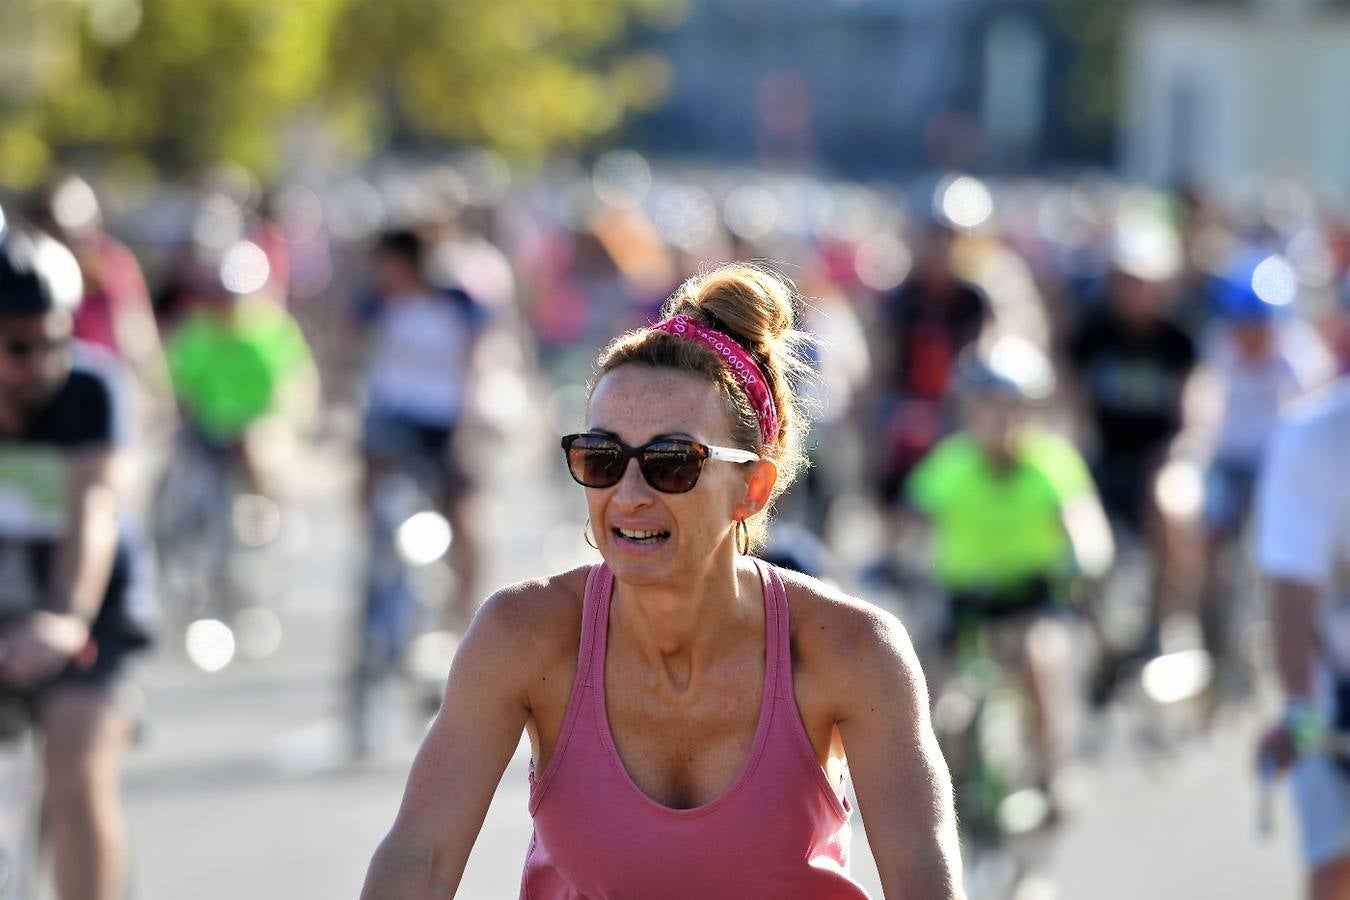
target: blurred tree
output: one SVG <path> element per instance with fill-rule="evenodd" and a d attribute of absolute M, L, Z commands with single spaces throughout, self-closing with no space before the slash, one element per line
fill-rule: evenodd
<path fill-rule="evenodd" d="M 628 111 L 653 101 L 652 84 L 663 76 L 659 61 L 625 55 L 614 47 L 632 23 L 669 21 L 684 9 L 678 0 L 275 0 L 0 0 L 0 183 L 18 187 L 40 178 L 52 162 L 90 152 L 183 174 L 223 160 L 237 160 L 264 174 L 273 167 L 288 123 L 317 123 L 358 152 L 372 149 L 394 135 L 489 143 L 515 156 L 579 147 L 614 127 Z"/>
<path fill-rule="evenodd" d="M 362 103 L 370 113 L 412 135 L 489 143 L 512 154 L 536 155 L 556 147 L 575 149 L 613 129 L 629 110 L 646 108 L 664 93 L 660 83 L 669 77 L 660 60 L 616 48 L 616 40 L 632 23 L 669 24 L 684 16 L 685 0 L 459 0 L 437 3 L 424 0 L 351 0 L 334 34 L 334 98 Z M 383 104 L 381 109 L 369 109 L 371 99 Z"/>

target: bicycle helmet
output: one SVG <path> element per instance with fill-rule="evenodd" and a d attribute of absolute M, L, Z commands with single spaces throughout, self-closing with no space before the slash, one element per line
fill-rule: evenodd
<path fill-rule="evenodd" d="M 1262 323 L 1273 320 L 1281 308 L 1287 306 L 1293 301 L 1298 289 L 1297 277 L 1290 265 L 1280 257 L 1254 255 L 1241 258 L 1222 275 L 1215 278 L 1212 287 L 1215 310 L 1219 318 L 1232 322 Z"/>
<path fill-rule="evenodd" d="M 956 384 L 958 395 L 964 402 L 989 396 L 997 396 L 1025 402 L 1031 398 L 1017 381 L 996 369 L 987 361 L 974 353 L 964 353 L 959 363 Z"/>
<path fill-rule="evenodd" d="M 41 316 L 56 309 L 74 313 L 83 297 L 83 282 L 79 265 L 73 254 L 63 245 L 44 234 L 8 228 L 0 232 L 0 316 Z"/>
<path fill-rule="evenodd" d="M 958 397 L 963 400 L 995 395 L 1033 404 L 1047 400 L 1056 388 L 1056 377 L 1052 363 L 1034 344 L 1020 337 L 1006 336 L 995 341 L 986 354 L 972 347 L 963 351 L 958 361 L 955 385 Z"/>

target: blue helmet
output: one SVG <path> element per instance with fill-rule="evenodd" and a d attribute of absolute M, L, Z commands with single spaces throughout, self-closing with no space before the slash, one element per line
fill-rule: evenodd
<path fill-rule="evenodd" d="M 1280 313 L 1281 309 L 1290 305 L 1298 294 L 1298 278 L 1291 265 L 1281 256 L 1252 254 L 1242 257 L 1222 275 L 1215 278 L 1212 284 L 1212 294 L 1217 315 L 1222 319 L 1233 322 L 1258 323 L 1273 321 Z"/>
<path fill-rule="evenodd" d="M 957 395 L 963 401 L 996 396 L 1028 403 L 1032 398 L 1021 383 L 995 367 L 973 350 L 963 352 L 958 362 L 955 384 Z"/>
<path fill-rule="evenodd" d="M 957 397 L 963 401 L 986 396 L 997 396 L 1033 404 L 1047 400 L 1054 392 L 1057 380 L 1053 365 L 1047 356 L 1032 342 L 1019 336 L 1005 335 L 993 342 L 987 354 L 974 347 L 965 348 L 957 360 L 955 386 Z"/>

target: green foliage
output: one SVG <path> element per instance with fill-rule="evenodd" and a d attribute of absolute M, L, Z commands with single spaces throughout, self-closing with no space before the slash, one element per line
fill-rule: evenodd
<path fill-rule="evenodd" d="M 520 157 L 582 146 L 617 126 L 626 112 L 653 101 L 649 82 L 661 80 L 661 64 L 613 49 L 633 22 L 664 22 L 684 7 L 678 0 L 249 0 L 2 0 L 0 9 L 0 72 L 0 110 L 0 184 L 20 185 L 41 176 L 52 160 L 91 152 L 107 157 L 147 161 L 162 169 L 187 173 L 229 158 L 265 174 L 275 165 L 288 129 L 319 127 L 329 140 L 361 153 L 391 136 L 483 142 Z"/>

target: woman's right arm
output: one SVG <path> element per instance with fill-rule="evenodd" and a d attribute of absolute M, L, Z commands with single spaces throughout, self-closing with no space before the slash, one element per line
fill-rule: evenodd
<path fill-rule="evenodd" d="M 485 603 L 456 653 L 442 706 L 416 757 L 395 822 L 374 855 L 360 897 L 365 900 L 441 900 L 453 896 L 501 776 L 516 749 L 530 713 L 527 692 L 531 670 L 520 639 L 530 633 L 527 591 L 498 592 Z"/>

